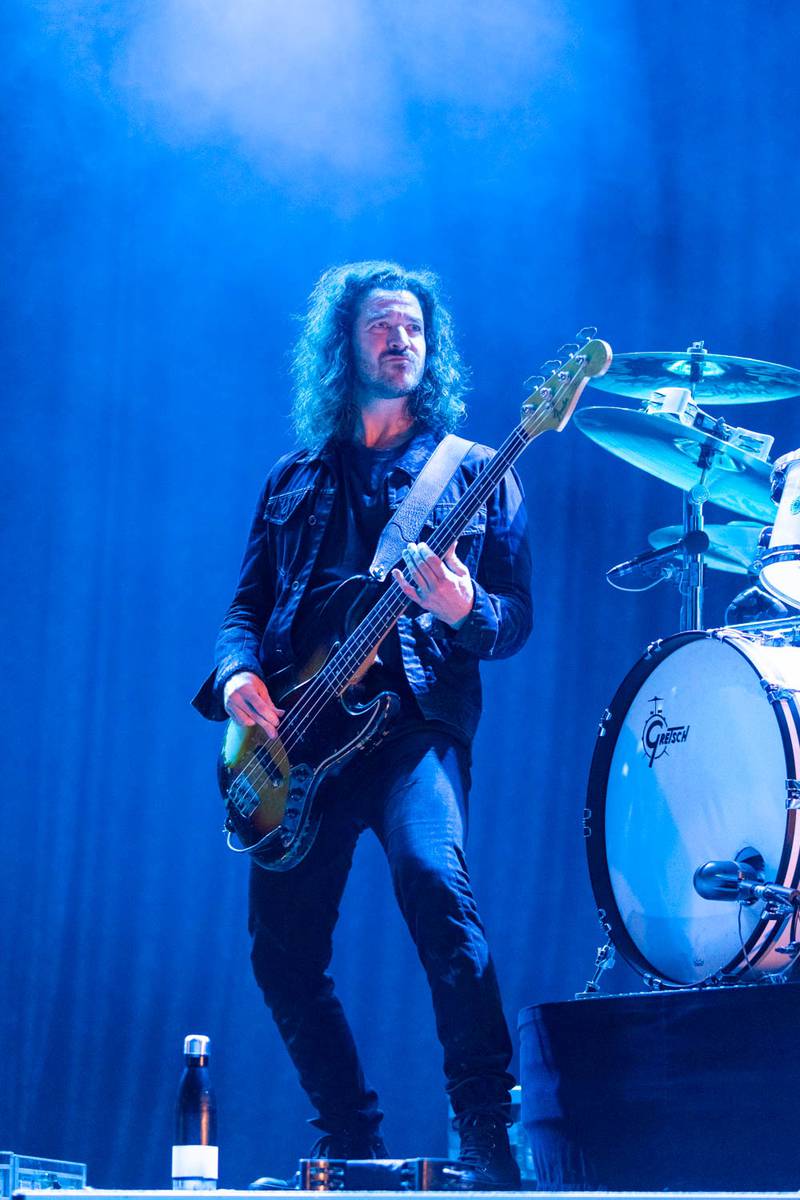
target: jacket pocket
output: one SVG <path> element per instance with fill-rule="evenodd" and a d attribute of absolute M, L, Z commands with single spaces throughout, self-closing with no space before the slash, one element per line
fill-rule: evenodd
<path fill-rule="evenodd" d="M 423 527 L 424 530 L 435 530 L 447 520 L 456 506 L 456 502 L 444 500 L 437 503 L 427 518 Z M 485 532 L 487 515 L 486 506 L 482 505 L 458 535 L 459 538 L 470 536 L 482 536 Z"/>
<path fill-rule="evenodd" d="M 266 503 L 263 514 L 265 521 L 275 525 L 284 525 L 309 498 L 313 490 L 313 484 L 305 487 L 297 488 L 270 496 Z"/>

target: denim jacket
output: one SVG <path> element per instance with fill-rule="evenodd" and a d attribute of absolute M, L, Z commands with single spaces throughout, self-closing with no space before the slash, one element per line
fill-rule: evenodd
<path fill-rule="evenodd" d="M 532 625 L 531 564 L 524 500 L 518 476 L 511 470 L 467 526 L 458 541 L 457 552 L 472 576 L 475 592 L 474 608 L 457 631 L 413 603 L 397 623 L 405 675 L 424 717 L 451 725 L 467 742 L 474 734 L 482 710 L 478 660 L 508 657 L 524 646 Z M 243 669 L 264 677 L 292 661 L 291 626 L 313 568 L 333 504 L 337 483 L 333 454 L 324 446 L 319 452 L 299 451 L 280 458 L 270 474 L 257 504 L 235 594 L 221 626 L 216 645 L 216 668 L 192 701 L 202 715 L 213 720 L 226 719 L 221 697 L 226 680 Z M 439 439 L 425 428 L 415 435 L 386 478 L 389 508 L 396 510 Z M 474 445 L 432 511 L 419 539 L 425 541 L 495 452 L 478 444 Z"/>

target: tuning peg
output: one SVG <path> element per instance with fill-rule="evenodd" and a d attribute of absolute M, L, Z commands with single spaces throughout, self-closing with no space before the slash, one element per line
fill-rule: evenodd
<path fill-rule="evenodd" d="M 570 343 L 566 343 L 560 347 L 557 352 L 558 356 L 563 355 L 567 358 L 571 358 L 575 354 L 581 349 L 580 343 L 575 342 Z"/>
<path fill-rule="evenodd" d="M 591 340 L 597 335 L 597 327 L 589 325 L 583 327 L 576 335 L 576 339 L 582 344 Z"/>
<path fill-rule="evenodd" d="M 544 384 L 546 377 L 540 374 L 529 376 L 522 385 L 527 389 L 534 391 Z"/>
<path fill-rule="evenodd" d="M 541 364 L 540 369 L 546 375 L 552 374 L 559 370 L 563 364 L 561 360 L 557 358 L 551 358 Z"/>

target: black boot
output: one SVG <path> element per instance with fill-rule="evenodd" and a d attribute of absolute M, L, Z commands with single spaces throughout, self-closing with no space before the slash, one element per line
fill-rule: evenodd
<path fill-rule="evenodd" d="M 354 1160 L 387 1159 L 389 1155 L 382 1137 L 376 1132 L 364 1131 L 357 1132 L 339 1131 L 341 1132 L 323 1134 L 314 1145 L 309 1155 L 309 1159 L 338 1160 Z"/>
<path fill-rule="evenodd" d="M 502 1108 L 467 1111 L 455 1117 L 453 1124 L 460 1136 L 459 1163 L 463 1166 L 462 1186 L 470 1190 L 520 1190 L 521 1183 L 519 1167 L 512 1155 L 508 1137 L 506 1113 Z"/>

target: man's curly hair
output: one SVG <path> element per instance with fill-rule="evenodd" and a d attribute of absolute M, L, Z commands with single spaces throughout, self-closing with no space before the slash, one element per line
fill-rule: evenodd
<path fill-rule="evenodd" d="M 316 449 L 330 439 L 352 437 L 359 410 L 355 399 L 352 330 L 360 301 L 373 289 L 410 291 L 418 298 L 425 319 L 426 363 L 423 377 L 409 400 L 411 415 L 441 433 L 452 431 L 466 412 L 462 397 L 466 387 L 466 371 L 454 342 L 452 318 L 441 300 L 438 276 L 427 270 L 408 271 L 393 262 L 367 261 L 347 264 L 325 271 L 312 291 L 301 335 L 295 347 L 292 368 L 295 386 L 292 420 L 301 445 Z"/>

